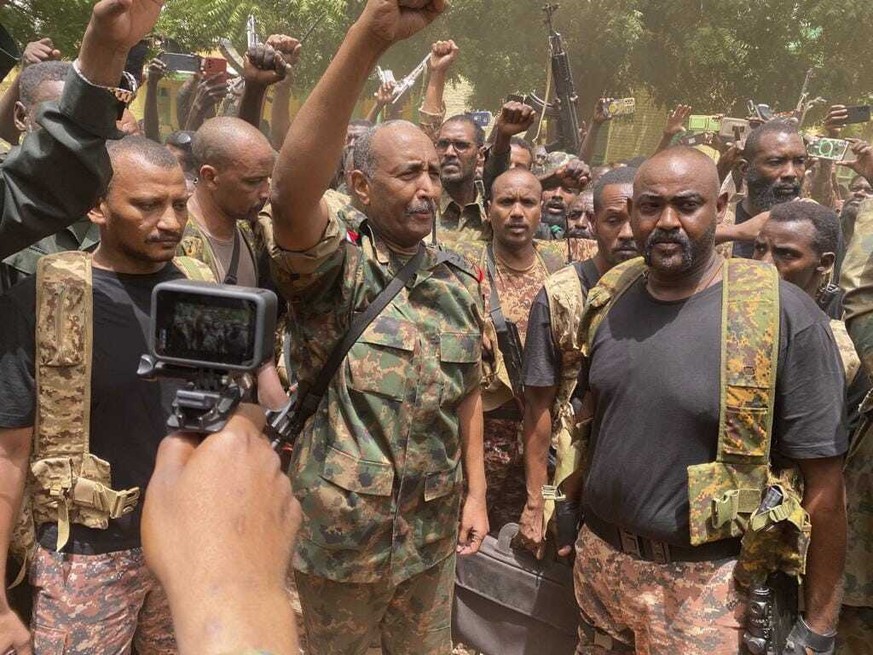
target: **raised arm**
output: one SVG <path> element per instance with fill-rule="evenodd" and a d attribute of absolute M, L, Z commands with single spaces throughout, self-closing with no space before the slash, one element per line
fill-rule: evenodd
<path fill-rule="evenodd" d="M 361 16 L 350 29 L 329 67 L 296 116 L 281 150 L 275 171 L 272 202 L 275 238 L 278 245 L 288 250 L 301 251 L 313 247 L 321 238 L 328 220 L 328 210 L 321 200 L 334 175 L 345 144 L 346 129 L 367 79 L 380 57 L 392 44 L 409 37 L 424 28 L 444 10 L 446 0 L 432 0 L 419 9 L 400 6 L 409 0 L 369 0 Z"/>
<path fill-rule="evenodd" d="M 159 112 L 158 107 L 158 88 L 160 80 L 163 78 L 167 71 L 166 64 L 158 58 L 154 58 L 149 64 L 143 115 L 144 133 L 147 138 L 161 144 Z"/>

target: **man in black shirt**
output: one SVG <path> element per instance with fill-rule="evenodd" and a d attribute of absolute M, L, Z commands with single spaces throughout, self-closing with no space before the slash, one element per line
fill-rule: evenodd
<path fill-rule="evenodd" d="M 568 405 L 579 366 L 574 336 L 578 328 L 578 320 L 566 320 L 574 313 L 561 311 L 559 321 L 553 323 L 550 307 L 566 296 L 562 289 L 577 300 L 575 319 L 578 319 L 587 291 L 597 283 L 601 275 L 617 264 L 637 256 L 638 252 L 629 224 L 628 201 L 631 197 L 636 169 L 625 167 L 608 172 L 599 179 L 594 189 L 594 215 L 591 228 L 598 244 L 598 252 L 593 258 L 572 264 L 551 277 L 536 297 L 530 311 L 524 357 L 525 412 L 523 429 L 525 472 L 528 499 L 520 520 L 519 542 L 541 557 L 545 541 L 543 485 L 547 482 L 547 463 L 550 441 L 554 438 L 552 426 L 558 424 L 559 415 L 573 416 L 573 409 Z M 569 545 L 559 544 L 561 556 L 571 552 Z M 558 401 L 568 406 L 561 407 Z"/>
<path fill-rule="evenodd" d="M 140 137 L 129 137 L 108 145 L 114 176 L 107 194 L 90 213 L 91 220 L 100 227 L 101 244 L 91 258 L 93 302 L 89 331 L 93 340 L 90 368 L 90 403 L 86 402 L 78 424 L 90 424 L 86 450 L 110 466 L 112 490 L 146 488 L 176 389 L 174 383 L 142 381 L 136 374 L 139 357 L 147 351 L 147 330 L 152 290 L 158 283 L 184 277 L 171 262 L 187 219 L 185 178 L 174 156 L 161 145 Z M 38 549 L 30 572 L 35 591 L 32 631 L 35 652 L 52 652 L 57 642 L 65 646 L 65 653 L 121 652 L 133 642 L 141 655 L 175 653 L 172 626 L 164 594 L 145 566 L 140 547 L 140 506 L 130 512 L 109 520 L 107 529 L 99 529 L 64 520 L 59 506 L 54 520 L 37 526 Z M 0 495 L 12 501 L 0 515 L 0 553 L 5 557 L 27 478 L 34 489 L 34 477 L 28 474 L 36 417 L 40 416 L 40 435 L 50 428 L 63 436 L 76 420 L 47 417 L 40 407 L 48 401 L 41 372 L 47 357 L 74 359 L 77 353 L 65 353 L 67 339 L 57 327 L 51 339 L 37 341 L 36 305 L 55 294 L 58 305 L 75 302 L 74 283 L 58 292 L 42 284 L 37 298 L 37 277 L 30 277 L 0 298 L 0 463 Z M 0 651 L 5 652 L 12 637 L 17 648 L 25 647 L 18 639 L 27 632 L 10 611 L 0 612 L 0 622 L 10 629 L 0 634 Z M 39 444 L 39 454 L 45 453 L 46 444 Z M 65 320 L 62 312 L 57 313 L 59 324 Z"/>
<path fill-rule="evenodd" d="M 690 469 L 715 461 L 719 445 L 720 421 L 723 260 L 713 249 L 717 216 L 726 209 L 714 164 L 703 154 L 688 148 L 672 148 L 650 159 L 637 173 L 631 211 L 631 225 L 647 269 L 618 297 L 593 335 L 582 335 L 591 345 L 581 386 L 596 398 L 583 498 L 585 522 L 577 543 L 576 593 L 584 618 L 604 636 L 644 652 L 719 653 L 739 652 L 746 598 L 733 579 L 739 540 L 730 538 L 691 546 Z M 827 642 L 836 624 L 846 540 L 845 496 L 841 468 L 847 445 L 843 414 L 844 376 L 827 318 L 809 297 L 794 285 L 779 281 L 778 366 L 776 370 L 771 460 L 795 462 L 804 480 L 803 505 L 812 521 L 812 539 L 806 561 L 805 612 L 798 624 Z M 590 646 L 580 645 L 579 652 L 590 652 Z"/>

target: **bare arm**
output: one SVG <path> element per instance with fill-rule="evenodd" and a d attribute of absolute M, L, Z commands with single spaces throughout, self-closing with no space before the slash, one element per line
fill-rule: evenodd
<path fill-rule="evenodd" d="M 840 608 L 842 592 L 842 579 L 845 561 L 847 533 L 846 500 L 841 456 L 821 459 L 797 461 L 804 479 L 803 505 L 809 514 L 812 522 L 812 536 L 807 558 L 807 575 L 805 579 L 805 619 L 808 625 L 818 633 L 825 634 L 835 629 Z"/>
<path fill-rule="evenodd" d="M 684 124 L 691 112 L 691 106 L 679 104 L 668 116 L 661 139 L 653 154 L 656 154 L 670 147 L 674 137 L 686 131 Z"/>
<path fill-rule="evenodd" d="M 28 468 L 33 432 L 33 427 L 12 429 L 0 429 L 0 571 L 5 572 L 7 567 L 7 555 L 13 530 L 19 514 Z M 8 606 L 5 583 L 0 588 L 0 652 L 4 653 L 13 649 L 21 655 L 30 653 L 30 636 L 28 630 Z"/>
<path fill-rule="evenodd" d="M 594 113 L 590 122 L 590 127 L 580 148 L 579 157 L 581 160 L 590 164 L 592 160 L 597 139 L 600 130 L 603 125 L 609 118 L 605 112 L 606 98 L 600 98 L 595 108 Z"/>
<path fill-rule="evenodd" d="M 558 386 L 540 387 L 525 386 L 523 430 L 524 463 L 527 500 L 519 522 L 519 541 L 540 559 L 543 555 L 545 546 L 545 535 L 543 529 L 544 500 L 542 494 L 542 486 L 548 483 L 547 464 L 551 433 L 551 410 L 557 395 Z"/>
<path fill-rule="evenodd" d="M 280 149 L 286 137 L 291 125 L 290 102 L 293 79 L 289 74 L 286 79 L 275 85 L 273 100 L 271 108 L 271 117 L 270 121 L 271 131 L 271 143 L 276 150 Z"/>
<path fill-rule="evenodd" d="M 166 65 L 159 59 L 154 59 L 149 63 L 143 119 L 145 136 L 151 140 L 156 142 L 161 143 L 160 127 L 158 108 L 158 88 L 159 82 L 166 72 Z"/>
<path fill-rule="evenodd" d="M 486 483 L 484 461 L 484 424 L 481 391 L 477 389 L 466 397 L 459 406 L 458 411 L 463 466 L 467 488 L 467 496 L 463 506 L 457 552 L 461 555 L 471 555 L 478 551 L 489 528 L 486 507 Z"/>

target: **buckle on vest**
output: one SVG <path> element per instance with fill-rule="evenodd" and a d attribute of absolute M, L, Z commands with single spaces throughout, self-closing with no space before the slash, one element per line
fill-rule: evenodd
<path fill-rule="evenodd" d="M 115 495 L 109 502 L 108 512 L 111 519 L 116 519 L 133 512 L 140 498 L 140 489 L 136 487 L 134 488 L 125 490 L 118 492 L 111 490 L 106 490 Z"/>
<path fill-rule="evenodd" d="M 713 498 L 712 501 L 711 517 L 710 517 L 713 528 L 718 529 L 732 521 L 737 517 L 739 506 L 739 490 L 731 490 L 724 493 L 721 498 Z"/>
<path fill-rule="evenodd" d="M 566 495 L 561 491 L 559 487 L 555 485 L 543 485 L 541 491 L 543 499 L 558 502 L 566 501 Z"/>

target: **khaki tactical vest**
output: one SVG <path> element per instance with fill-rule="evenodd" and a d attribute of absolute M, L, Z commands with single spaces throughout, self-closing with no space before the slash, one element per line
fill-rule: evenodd
<path fill-rule="evenodd" d="M 778 273 L 774 267 L 749 260 L 733 258 L 725 261 L 723 270 L 720 410 L 717 461 L 688 467 L 688 481 L 690 540 L 694 546 L 742 535 L 742 552 L 734 574 L 740 583 L 748 584 L 777 569 L 798 577 L 804 573 L 811 526 L 808 515 L 801 505 L 800 478 L 794 470 L 771 469 L 770 453 L 779 345 L 780 310 Z M 641 257 L 615 267 L 601 278 L 599 285 L 590 291 L 581 321 L 580 338 L 583 355 L 589 356 L 597 329 L 612 306 L 644 273 L 645 266 Z M 782 502 L 768 511 L 759 512 L 764 490 L 776 486 L 782 494 Z"/>
<path fill-rule="evenodd" d="M 553 484 L 556 488 L 574 472 L 583 466 L 583 457 L 586 450 L 588 433 L 587 426 L 578 425 L 571 403 L 571 397 L 576 387 L 583 360 L 581 349 L 579 329 L 586 296 L 576 269 L 573 265 L 569 265 L 547 278 L 544 286 L 549 305 L 552 338 L 561 359 L 561 375 L 552 412 L 552 444 L 558 454 Z M 547 497 L 544 508 L 544 520 L 546 525 L 553 512 L 554 502 Z"/>
<path fill-rule="evenodd" d="M 11 552 L 24 563 L 15 584 L 23 578 L 36 546 L 36 527 L 46 523 L 58 523 L 57 551 L 68 542 L 72 522 L 98 529 L 106 529 L 110 519 L 116 519 L 133 511 L 140 497 L 140 488 L 117 490 L 112 488 L 110 465 L 89 452 L 91 396 L 91 372 L 93 349 L 93 296 L 91 255 L 83 252 L 71 251 L 42 257 L 37 267 L 35 364 L 37 401 L 32 450 L 22 509 L 12 538 Z M 204 263 L 186 257 L 177 257 L 173 263 L 190 279 L 214 282 L 211 271 Z"/>

